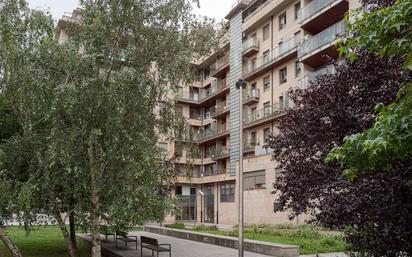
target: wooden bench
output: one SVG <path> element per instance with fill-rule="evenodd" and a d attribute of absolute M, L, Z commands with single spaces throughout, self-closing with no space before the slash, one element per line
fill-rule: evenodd
<path fill-rule="evenodd" d="M 127 244 L 131 242 L 136 244 L 136 249 L 137 251 L 138 243 L 137 245 L 138 239 L 137 241 L 137 236 L 128 235 L 128 233 L 123 231 L 117 231 L 116 234 L 116 241 L 115 239 L 116 248 L 118 248 L 118 240 L 121 241 L 125 242 L 125 246 L 127 247 Z"/>
<path fill-rule="evenodd" d="M 169 257 L 171 257 L 171 245 L 169 244 L 159 244 L 157 239 L 141 236 L 141 257 L 143 257 L 143 248 L 145 248 L 152 251 L 152 257 L 154 254 L 154 252 L 157 252 L 157 257 L 159 257 L 159 253 L 162 252 L 169 252 Z M 168 246 L 169 247 L 164 247 L 164 246 Z"/>
<path fill-rule="evenodd" d="M 109 227 L 105 225 L 101 225 L 100 234 L 104 235 L 105 237 L 106 242 L 108 240 L 108 236 L 113 236 L 113 240 L 115 240 L 115 234 L 112 230 L 111 231 Z"/>

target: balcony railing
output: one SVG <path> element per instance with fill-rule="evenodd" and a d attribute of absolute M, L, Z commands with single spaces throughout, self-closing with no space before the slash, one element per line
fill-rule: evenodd
<path fill-rule="evenodd" d="M 305 6 L 300 10 L 300 16 L 298 20 L 299 23 L 303 23 L 305 21 L 318 13 L 323 9 L 327 7 L 333 3 L 339 1 L 337 0 L 313 0 Z"/>
<path fill-rule="evenodd" d="M 219 146 L 215 148 L 215 151 L 213 155 L 213 159 L 217 159 L 227 155 L 229 155 L 230 149 L 226 147 Z"/>
<path fill-rule="evenodd" d="M 229 55 L 226 55 L 216 61 L 213 65 L 212 64 L 210 68 L 211 74 L 212 74 L 220 70 L 220 69 L 228 64 L 229 64 Z"/>
<path fill-rule="evenodd" d="M 243 151 L 254 151 L 256 146 L 260 145 L 259 144 L 259 141 L 256 139 L 250 139 L 244 142 L 244 146 Z"/>
<path fill-rule="evenodd" d="M 228 130 L 227 127 L 222 125 L 219 125 L 219 126 L 204 130 L 199 136 L 199 141 L 211 138 L 224 134 L 229 131 Z"/>
<path fill-rule="evenodd" d="M 224 104 L 219 104 L 215 106 L 214 116 L 216 116 L 220 115 L 224 113 L 230 109 L 230 104 L 228 103 Z"/>
<path fill-rule="evenodd" d="M 199 102 L 199 103 L 206 98 L 210 97 L 218 93 L 227 88 L 228 88 L 227 78 L 223 78 L 225 79 L 220 79 L 212 82 L 212 84 L 209 88 L 205 89 L 200 89 L 200 91 L 198 92 L 191 92 L 180 90 L 177 94 L 176 98 L 183 100 L 195 102 Z"/>
<path fill-rule="evenodd" d="M 244 115 L 243 121 L 244 125 L 248 125 L 265 119 L 276 115 L 284 111 L 279 103 L 277 103 L 269 107 L 264 108 L 255 112 L 253 112 L 245 116 Z"/>
<path fill-rule="evenodd" d="M 188 196 L 181 195 L 177 195 L 178 202 L 179 206 L 195 206 L 196 204 L 196 195 L 186 195 Z"/>
<path fill-rule="evenodd" d="M 253 11 L 247 15 L 245 19 L 244 18 L 244 22 L 245 22 L 251 18 L 255 15 L 266 6 L 274 0 L 267 0 L 263 3 Z"/>
<path fill-rule="evenodd" d="M 261 56 L 254 61 L 253 62 L 251 61 L 245 66 L 243 71 L 246 76 L 251 74 L 268 65 L 275 62 L 280 60 L 284 57 L 286 56 L 294 50 L 295 50 L 300 43 L 300 34 L 299 36 L 295 36 L 285 41 L 273 49 L 268 53 Z"/>
<path fill-rule="evenodd" d="M 318 70 L 314 72 L 310 73 L 298 81 L 297 87 L 303 89 L 307 88 L 310 84 L 310 82 L 316 78 L 318 76 L 327 74 L 331 74 L 336 73 L 336 69 L 334 64 L 333 64 Z"/>
<path fill-rule="evenodd" d="M 198 93 L 190 92 L 181 90 L 177 93 L 176 97 L 179 99 L 183 100 L 187 100 L 196 102 L 200 101 L 200 94 Z"/>
<path fill-rule="evenodd" d="M 298 58 L 299 58 L 308 54 L 324 46 L 333 42 L 346 33 L 346 25 L 345 21 L 342 20 L 312 37 L 306 40 L 299 46 L 298 51 Z"/>
<path fill-rule="evenodd" d="M 260 94 L 260 90 L 255 88 L 253 89 L 249 89 L 243 92 L 243 102 L 247 102 L 251 100 L 259 100 Z"/>
<path fill-rule="evenodd" d="M 250 38 L 244 42 L 243 41 L 242 50 L 243 52 L 251 48 L 259 48 L 259 42 L 257 38 L 256 37 L 252 37 Z"/>

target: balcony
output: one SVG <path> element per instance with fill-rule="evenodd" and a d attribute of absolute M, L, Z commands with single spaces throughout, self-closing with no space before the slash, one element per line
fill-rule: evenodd
<path fill-rule="evenodd" d="M 245 116 L 244 116 L 243 120 L 244 128 L 246 129 L 250 128 L 272 121 L 273 119 L 278 117 L 282 115 L 285 109 L 278 103 L 277 103 L 273 105 L 251 113 Z"/>
<path fill-rule="evenodd" d="M 260 90 L 255 88 L 253 89 L 249 89 L 245 91 L 243 91 L 243 104 L 253 104 L 258 102 L 260 97 Z"/>
<path fill-rule="evenodd" d="M 209 88 L 205 89 L 202 90 L 201 97 L 200 101 L 203 103 L 208 103 L 212 102 L 209 100 L 214 100 L 213 98 L 225 95 L 229 88 L 227 81 L 228 78 L 223 78 L 212 82 L 212 84 Z"/>
<path fill-rule="evenodd" d="M 199 140 L 198 135 L 194 133 L 188 133 L 190 134 L 182 133 L 177 133 L 175 136 L 175 140 L 180 142 L 193 143 Z"/>
<path fill-rule="evenodd" d="M 249 57 L 259 52 L 259 42 L 257 38 L 256 37 L 252 37 L 250 38 L 244 42 L 243 43 L 242 48 L 242 52 L 243 56 L 248 57 Z"/>
<path fill-rule="evenodd" d="M 226 55 L 216 61 L 210 68 L 211 76 L 214 77 L 218 78 L 221 77 L 225 77 L 227 72 L 229 69 L 229 55 Z"/>
<path fill-rule="evenodd" d="M 277 66 L 280 65 L 297 56 L 297 47 L 300 43 L 300 36 L 295 36 L 285 41 L 284 41 L 271 51 L 268 53 L 261 56 L 255 60 L 250 62 L 244 67 L 243 72 L 244 78 L 249 81 Z"/>
<path fill-rule="evenodd" d="M 304 77 L 298 81 L 297 87 L 303 89 L 305 89 L 309 87 L 312 80 L 313 81 L 318 76 L 324 75 L 327 74 L 332 74 L 336 73 L 336 69 L 334 64 L 333 64 L 323 68 L 311 73 L 309 73 Z"/>
<path fill-rule="evenodd" d="M 200 177 L 204 177 L 213 176 L 224 174 L 226 173 L 226 169 L 219 169 L 216 167 L 212 167 L 214 168 L 205 168 L 204 172 L 202 173 L 201 173 Z"/>
<path fill-rule="evenodd" d="M 246 141 L 245 140 L 243 148 L 243 152 L 246 153 L 254 152 L 256 147 L 257 146 L 259 145 L 259 141 L 256 139 L 250 139 Z"/>
<path fill-rule="evenodd" d="M 199 93 L 191 92 L 181 90 L 176 94 L 176 98 L 178 101 L 193 105 L 199 104 L 200 102 L 200 97 Z"/>
<path fill-rule="evenodd" d="M 213 115 L 212 118 L 216 119 L 220 119 L 225 118 L 227 113 L 229 113 L 230 109 L 230 104 L 228 103 L 224 104 L 217 105 L 215 106 L 215 110 Z"/>
<path fill-rule="evenodd" d="M 217 146 L 213 155 L 212 158 L 215 161 L 224 159 L 229 158 L 230 150 L 228 147 L 218 146 Z"/>
<path fill-rule="evenodd" d="M 205 130 L 201 133 L 199 134 L 198 141 L 200 143 L 205 143 L 218 139 L 226 137 L 229 133 L 229 131 L 227 127 L 223 125 L 219 125 Z"/>
<path fill-rule="evenodd" d="M 333 58 L 338 58 L 338 53 L 334 45 L 341 36 L 345 34 L 346 30 L 346 25 L 345 21 L 341 21 L 337 23 L 326 29 L 314 36 L 306 40 L 299 46 L 298 51 L 298 58 L 300 58 L 302 62 L 311 66 L 317 68 L 324 65 L 327 60 L 325 56 L 329 56 Z"/>
<path fill-rule="evenodd" d="M 312 34 L 316 34 L 322 31 L 332 25 L 343 19 L 345 14 L 349 8 L 349 4 L 347 0 L 313 0 L 301 9 L 300 17 L 298 21 L 300 24 L 302 29 L 306 30 Z"/>
<path fill-rule="evenodd" d="M 212 82 L 211 86 L 208 88 L 200 88 L 199 91 L 186 91 L 180 90 L 176 95 L 176 99 L 181 102 L 192 105 L 197 105 L 210 103 L 211 100 L 215 97 L 221 96 L 225 94 L 229 90 L 229 86 L 227 82 L 227 78 L 223 78 Z"/>
<path fill-rule="evenodd" d="M 178 205 L 181 206 L 195 206 L 196 204 L 196 195 L 176 195 L 178 200 Z"/>

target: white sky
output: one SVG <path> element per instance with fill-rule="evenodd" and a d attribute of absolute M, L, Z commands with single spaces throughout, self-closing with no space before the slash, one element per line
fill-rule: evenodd
<path fill-rule="evenodd" d="M 215 19 L 219 22 L 229 12 L 231 7 L 236 0 L 200 0 L 200 9 L 196 9 L 196 13 L 210 17 Z M 78 6 L 78 0 L 27 0 L 31 8 L 41 8 L 46 9 L 50 8 L 52 14 L 55 19 L 59 18 L 66 12 L 70 12 Z"/>

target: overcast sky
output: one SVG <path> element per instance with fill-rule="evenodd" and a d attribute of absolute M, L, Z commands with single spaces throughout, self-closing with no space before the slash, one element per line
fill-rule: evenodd
<path fill-rule="evenodd" d="M 45 9 L 50 8 L 53 16 L 56 19 L 60 18 L 65 12 L 70 12 L 78 6 L 78 0 L 28 0 L 29 4 L 31 8 L 41 8 Z M 229 12 L 232 5 L 236 0 L 200 0 L 201 8 L 196 11 L 196 13 L 210 17 L 215 19 L 219 21 Z"/>

